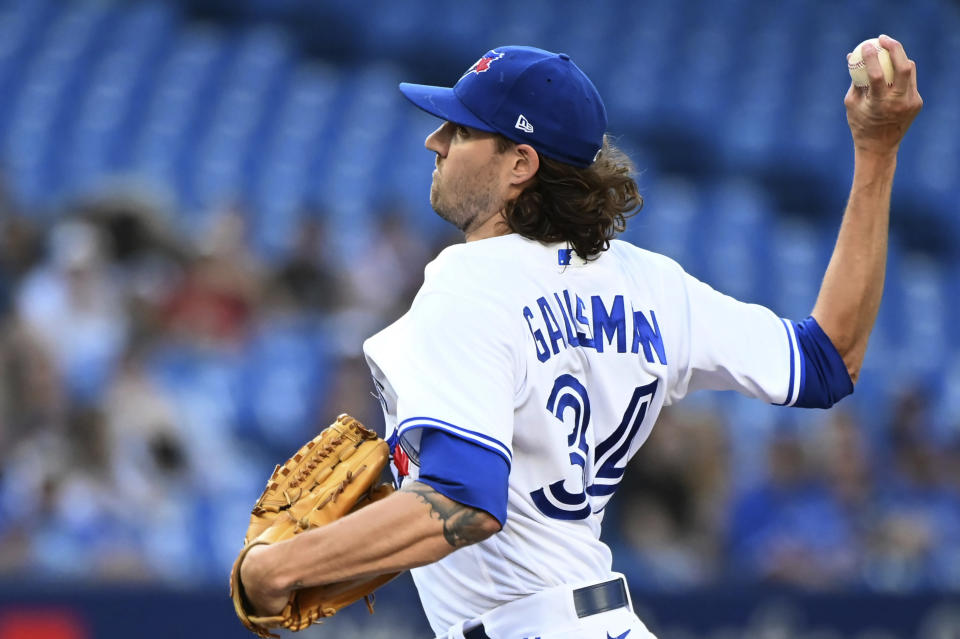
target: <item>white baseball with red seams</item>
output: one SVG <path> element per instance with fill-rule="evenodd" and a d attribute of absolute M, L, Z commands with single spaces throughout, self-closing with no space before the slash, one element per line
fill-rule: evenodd
<path fill-rule="evenodd" d="M 889 51 L 881 46 L 878 38 L 872 38 L 864 41 L 859 44 L 848 57 L 848 70 L 855 86 L 863 88 L 868 87 L 870 82 L 865 62 L 863 61 L 862 48 L 865 44 L 869 43 L 878 51 L 878 57 L 885 80 L 888 85 L 892 85 L 894 78 L 894 71 Z"/>

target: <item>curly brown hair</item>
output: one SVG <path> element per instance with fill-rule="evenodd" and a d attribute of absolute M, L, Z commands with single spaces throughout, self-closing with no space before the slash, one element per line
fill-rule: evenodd
<path fill-rule="evenodd" d="M 638 213 L 644 204 L 633 176 L 634 168 L 630 159 L 606 137 L 596 159 L 589 167 L 580 168 L 540 155 L 540 166 L 533 183 L 516 198 L 506 203 L 505 216 L 509 229 L 527 238 L 547 243 L 566 241 L 582 259 L 591 260 L 609 248 L 610 240 L 625 230 L 627 218 Z M 497 145 L 500 152 L 508 151 L 515 143 L 498 135 Z"/>

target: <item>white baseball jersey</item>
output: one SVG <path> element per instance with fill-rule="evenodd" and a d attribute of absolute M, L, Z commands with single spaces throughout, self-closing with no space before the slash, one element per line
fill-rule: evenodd
<path fill-rule="evenodd" d="M 619 483 L 627 462 L 647 438 L 662 407 L 697 389 L 736 390 L 772 403 L 793 404 L 799 392 L 801 365 L 793 326 L 763 307 L 743 303 L 717 292 L 684 272 L 674 261 L 618 240 L 594 261 L 582 262 L 562 244 L 547 245 L 512 234 L 449 247 L 426 267 L 424 284 L 406 315 L 364 343 L 365 355 L 381 394 L 388 436 L 397 442 L 394 471 L 399 484 L 416 478 L 419 438 L 424 429 L 441 429 L 500 454 L 510 464 L 507 519 L 501 532 L 480 543 L 457 550 L 440 561 L 412 571 L 427 617 L 436 633 L 507 602 L 561 584 L 605 580 L 611 573 L 611 552 L 599 539 L 604 508 Z"/>

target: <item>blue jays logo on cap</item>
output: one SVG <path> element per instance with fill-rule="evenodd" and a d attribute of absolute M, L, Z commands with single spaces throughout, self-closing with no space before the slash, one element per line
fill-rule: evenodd
<path fill-rule="evenodd" d="M 435 116 L 457 124 L 499 134 L 517 143 L 530 145 L 541 155 L 578 167 L 589 167 L 595 160 L 602 145 L 607 122 L 606 112 L 601 97 L 588 77 L 573 62 L 568 55 L 525 46 L 503 46 L 489 51 L 464 73 L 453 88 L 401 83 L 400 90 L 416 106 Z M 495 67 L 495 74 L 485 72 Z"/>
<path fill-rule="evenodd" d="M 502 58 L 503 58 L 503 53 L 499 53 L 495 51 L 491 51 L 482 57 L 467 70 L 461 77 L 461 79 L 465 76 L 471 73 L 477 74 L 488 70 L 493 62 Z"/>

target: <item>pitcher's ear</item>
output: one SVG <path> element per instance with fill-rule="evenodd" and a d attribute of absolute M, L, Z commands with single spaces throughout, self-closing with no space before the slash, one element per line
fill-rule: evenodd
<path fill-rule="evenodd" d="M 517 144 L 512 151 L 514 160 L 511 172 L 511 184 L 521 184 L 526 182 L 533 178 L 539 170 L 540 162 L 539 156 L 533 147 L 527 144 Z"/>

